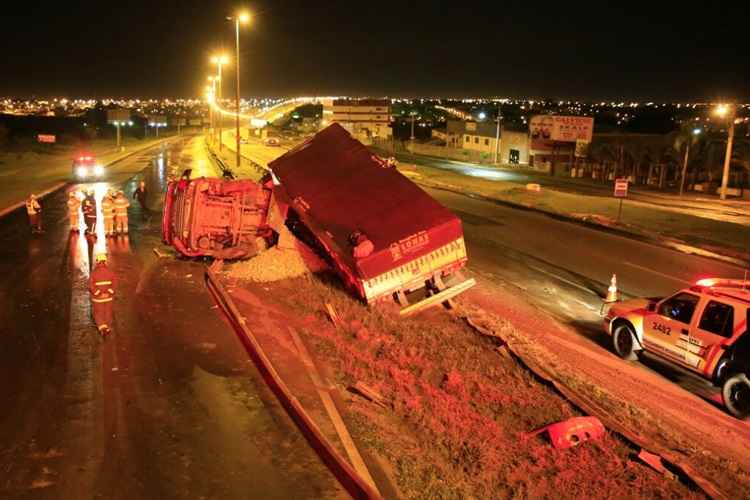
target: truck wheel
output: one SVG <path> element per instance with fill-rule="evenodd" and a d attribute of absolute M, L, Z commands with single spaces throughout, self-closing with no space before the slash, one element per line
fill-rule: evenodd
<path fill-rule="evenodd" d="M 616 327 L 613 334 L 613 344 L 615 352 L 622 358 L 629 361 L 637 360 L 635 335 L 632 329 L 629 325 L 623 323 Z"/>
<path fill-rule="evenodd" d="M 730 414 L 740 419 L 747 419 L 750 415 L 750 381 L 745 373 L 738 373 L 728 378 L 722 388 L 722 395 L 723 401 Z"/>

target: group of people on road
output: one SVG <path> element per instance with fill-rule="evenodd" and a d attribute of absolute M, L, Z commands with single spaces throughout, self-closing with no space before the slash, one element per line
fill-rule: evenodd
<path fill-rule="evenodd" d="M 111 333 L 113 326 L 113 305 L 116 281 L 115 274 L 108 266 L 108 258 L 106 253 L 97 253 L 95 257 L 95 265 L 91 272 L 89 286 L 92 304 L 92 315 L 98 331 L 104 337 Z M 100 206 L 105 236 L 128 235 L 128 210 L 130 203 L 122 191 L 113 192 L 109 190 L 101 200 Z M 97 220 L 97 207 L 94 191 L 90 189 L 86 191 L 70 191 L 67 203 L 71 231 L 78 232 L 80 225 L 80 213 L 85 224 L 85 234 L 95 237 Z M 32 193 L 25 203 L 32 233 L 42 233 L 41 218 L 41 205 L 36 196 Z M 146 189 L 145 182 L 141 181 L 133 196 L 146 211 Z"/>
<path fill-rule="evenodd" d="M 105 235 L 128 234 L 128 208 L 130 204 L 122 191 L 114 192 L 110 190 L 103 197 L 100 205 Z M 75 191 L 70 192 L 67 204 L 69 212 L 71 231 L 79 231 L 79 213 L 83 214 L 86 234 L 95 235 L 96 225 L 98 219 L 96 201 L 93 190 L 89 190 L 83 194 Z"/>

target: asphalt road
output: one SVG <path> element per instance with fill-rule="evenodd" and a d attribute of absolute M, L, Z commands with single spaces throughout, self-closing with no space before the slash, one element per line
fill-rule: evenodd
<path fill-rule="evenodd" d="M 341 495 L 338 486 L 259 379 L 240 344 L 216 311 L 203 285 L 201 263 L 157 258 L 152 249 L 160 244 L 160 214 L 142 210 L 134 201 L 130 209 L 131 235 L 93 241 L 69 230 L 65 205 L 67 189 L 43 199 L 45 234 L 31 236 L 24 213 L 18 212 L 0 220 L 0 299 L 0 417 L 0 498 L 124 499 L 187 498 L 315 498 Z M 148 180 L 149 206 L 158 207 L 164 180 L 190 166 L 199 172 L 207 166 L 198 138 L 177 142 L 166 150 L 137 154 L 118 167 L 119 176 L 92 186 L 100 197 L 108 186 L 120 188 L 130 195 L 140 177 Z M 91 319 L 87 283 L 93 254 L 104 249 L 119 280 L 113 335 L 104 341 L 98 337 Z"/>
<path fill-rule="evenodd" d="M 438 189 L 425 189 L 428 193 L 452 210 L 462 219 L 469 258 L 469 268 L 482 279 L 509 285 L 544 310 L 575 329 L 602 349 L 611 350 L 609 337 L 603 330 L 599 313 L 612 275 L 616 273 L 618 286 L 624 297 L 635 296 L 661 297 L 676 292 L 701 278 L 714 276 L 740 278 L 744 277 L 744 270 L 726 263 L 680 252 L 552 218 L 536 212 L 521 210 Z M 716 399 L 716 391 L 708 383 L 684 370 L 648 357 L 644 365 L 707 399 Z"/>
<path fill-rule="evenodd" d="M 527 170 L 502 169 L 440 158 L 396 152 L 395 156 L 399 161 L 417 164 L 449 171 L 472 177 L 476 177 L 489 180 L 511 182 L 520 184 L 535 183 L 551 187 L 558 191 L 601 197 L 612 198 L 613 183 L 594 183 L 583 180 L 557 176 L 553 177 L 543 174 L 536 174 Z M 731 201 L 721 202 L 717 200 L 689 195 L 682 198 L 672 195 L 656 192 L 644 186 L 630 186 L 628 200 L 655 206 L 662 210 L 689 214 L 700 217 L 746 225 L 750 225 L 750 214 L 747 201 Z"/>

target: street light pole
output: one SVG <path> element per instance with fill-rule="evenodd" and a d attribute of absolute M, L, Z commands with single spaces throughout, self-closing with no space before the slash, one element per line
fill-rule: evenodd
<path fill-rule="evenodd" d="M 736 109 L 733 105 L 721 104 L 715 108 L 714 113 L 721 118 L 728 117 L 730 125 L 727 142 L 720 192 L 720 199 L 725 201 L 727 192 L 730 170 L 734 133 L 734 125 Z"/>
<path fill-rule="evenodd" d="M 220 107 L 222 91 L 222 62 L 223 56 L 221 56 L 218 61 L 218 76 L 217 99 L 217 106 Z M 218 121 L 217 126 L 219 145 L 219 150 L 221 151 L 223 146 L 222 142 L 222 129 L 223 115 L 219 109 L 218 116 Z"/>
<path fill-rule="evenodd" d="M 494 164 L 498 164 L 499 155 L 500 139 L 500 130 L 501 110 L 501 106 L 498 102 L 497 124 L 496 137 L 496 141 L 494 155 Z"/>
<path fill-rule="evenodd" d="M 729 130 L 723 170 L 720 198 L 722 200 L 726 199 L 730 169 L 734 135 L 735 128 L 734 119 L 734 114 L 730 118 L 730 126 Z"/>
<path fill-rule="evenodd" d="M 236 81 L 235 104 L 236 111 L 235 116 L 236 155 L 236 165 L 238 169 L 240 166 L 241 154 L 240 147 L 241 143 L 240 138 L 240 60 L 239 31 L 240 25 L 249 22 L 250 18 L 249 14 L 245 12 L 241 12 L 232 17 L 227 17 L 227 20 L 233 20 L 235 24 L 235 65 Z"/>
<path fill-rule="evenodd" d="M 688 136 L 681 177 L 681 180 L 679 192 L 679 197 L 683 196 L 684 187 L 686 178 L 688 163 L 690 149 L 693 138 L 692 136 L 696 136 L 701 133 L 701 129 L 696 128 L 692 131 L 692 135 Z"/>
<path fill-rule="evenodd" d="M 211 88 L 207 88 L 207 100 L 209 108 L 209 130 L 208 137 L 213 141 L 214 127 L 214 120 L 213 101 L 215 97 L 216 88 L 214 75 L 208 76 L 208 81 L 212 84 Z"/>
<path fill-rule="evenodd" d="M 236 112 L 235 117 L 236 139 L 236 168 L 239 169 L 241 156 L 240 151 L 240 72 L 240 63 L 239 34 L 240 16 L 235 16 L 235 33 L 236 37 L 235 52 L 236 93 L 235 98 Z"/>

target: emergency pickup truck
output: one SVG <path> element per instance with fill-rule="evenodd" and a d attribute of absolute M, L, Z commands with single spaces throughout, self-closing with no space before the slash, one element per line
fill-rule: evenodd
<path fill-rule="evenodd" d="M 338 124 L 334 123 L 314 136 L 269 164 L 273 177 L 273 212 L 268 218 L 285 220 L 288 227 L 325 257 L 350 289 L 368 303 L 393 297 L 403 306 L 402 314 L 408 314 L 432 304 L 450 305 L 449 299 L 475 285 L 474 279 L 463 279 L 460 271 L 467 261 L 467 256 L 460 219 L 395 169 L 395 160 L 386 160 L 373 154 Z M 409 304 L 411 292 L 419 292 L 420 303 Z"/>
<path fill-rule="evenodd" d="M 732 415 L 744 419 L 750 417 L 750 336 L 747 329 L 750 318 L 750 281 L 715 278 L 707 278 L 666 298 L 640 298 L 617 303 L 611 306 L 604 320 L 605 330 L 611 335 L 615 352 L 624 359 L 634 360 L 640 352 L 646 351 L 696 373 L 721 388 L 724 404 Z"/>

